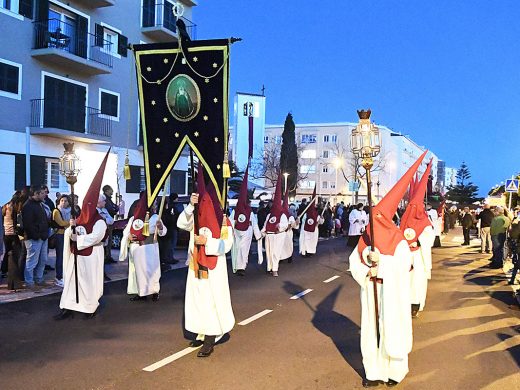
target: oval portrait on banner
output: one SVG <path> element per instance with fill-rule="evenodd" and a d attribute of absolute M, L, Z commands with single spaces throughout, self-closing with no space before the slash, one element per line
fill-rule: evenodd
<path fill-rule="evenodd" d="M 168 109 L 174 118 L 180 121 L 187 122 L 194 118 L 198 113 L 200 109 L 200 91 L 197 84 L 192 78 L 185 74 L 179 74 L 172 79 L 168 85 L 166 92 L 166 98 Z"/>

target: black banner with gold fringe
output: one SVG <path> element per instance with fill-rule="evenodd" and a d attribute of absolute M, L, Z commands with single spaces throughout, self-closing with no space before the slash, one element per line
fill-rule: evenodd
<path fill-rule="evenodd" d="M 218 190 L 219 199 L 224 206 L 226 195 L 226 186 L 223 174 L 228 148 L 228 86 L 229 64 L 229 42 L 226 38 L 219 40 L 205 40 L 177 43 L 179 42 L 134 45 L 136 65 L 140 113 L 143 134 L 146 183 L 149 206 L 155 199 L 186 144 L 190 146 L 202 163 L 209 178 Z"/>

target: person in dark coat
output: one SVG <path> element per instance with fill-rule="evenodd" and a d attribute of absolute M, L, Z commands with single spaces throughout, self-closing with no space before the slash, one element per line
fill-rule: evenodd
<path fill-rule="evenodd" d="M 473 227 L 474 223 L 472 215 L 471 215 L 469 207 L 465 207 L 463 213 L 461 220 L 461 224 L 463 229 L 464 243 L 463 241 L 462 245 L 470 245 L 470 229 Z"/>
<path fill-rule="evenodd" d="M 477 215 L 477 219 L 480 220 L 480 230 L 481 248 L 479 252 L 482 253 L 485 251 L 486 253 L 490 253 L 491 249 L 491 240 L 490 229 L 491 223 L 494 217 L 494 213 L 491 210 L 489 204 L 485 204 L 483 210 Z"/>

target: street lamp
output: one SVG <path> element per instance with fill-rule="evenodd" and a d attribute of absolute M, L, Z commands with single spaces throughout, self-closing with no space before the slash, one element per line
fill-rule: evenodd
<path fill-rule="evenodd" d="M 72 203 L 71 206 L 71 218 L 74 219 L 78 216 L 75 215 L 75 206 L 74 185 L 77 181 L 77 177 L 80 171 L 80 160 L 74 151 L 74 143 L 64 143 L 63 145 L 65 150 L 63 155 L 59 159 L 59 172 L 66 178 L 66 182 L 71 186 L 71 193 L 70 198 Z M 78 275 L 77 264 L 77 251 L 75 247 L 75 242 L 72 242 L 73 246 L 72 250 L 74 254 L 74 271 L 75 277 L 76 299 L 76 303 L 79 303 Z M 73 232 L 75 233 L 75 227 L 72 227 Z"/>
<path fill-rule="evenodd" d="M 338 203 L 337 202 L 338 186 L 338 170 L 342 167 L 343 163 L 343 161 L 341 157 L 337 157 L 334 159 L 335 173 L 335 191 L 334 204 Z"/>
<path fill-rule="evenodd" d="M 287 187 L 288 177 L 290 174 L 286 172 L 283 173 L 284 178 L 285 192 L 287 192 Z"/>
<path fill-rule="evenodd" d="M 374 163 L 372 159 L 379 154 L 381 147 L 379 129 L 370 121 L 371 109 L 366 110 L 358 110 L 359 122 L 357 126 L 352 130 L 351 137 L 351 149 L 356 158 L 361 158 L 361 164 L 366 171 L 367 187 L 367 192 L 369 211 L 370 239 L 371 241 L 370 246 L 372 251 L 375 251 L 375 243 L 373 219 L 371 184 L 371 169 Z M 377 290 L 377 280 L 373 277 L 373 285 L 375 309 L 375 313 L 377 340 L 377 345 L 379 345 L 380 336 L 379 327 L 378 301 Z"/>

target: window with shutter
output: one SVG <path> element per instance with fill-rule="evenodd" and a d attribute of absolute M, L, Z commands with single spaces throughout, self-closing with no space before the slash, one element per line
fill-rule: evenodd
<path fill-rule="evenodd" d="M 127 57 L 128 43 L 128 38 L 125 36 L 119 34 L 118 36 L 117 49 L 117 53 L 123 57 Z"/>
<path fill-rule="evenodd" d="M 22 65 L 4 59 L 0 59 L 0 96 L 2 96 L 19 100 L 21 99 L 21 85 Z"/>
<path fill-rule="evenodd" d="M 19 0 L 19 14 L 26 17 L 30 19 L 33 19 L 33 0 Z"/>
<path fill-rule="evenodd" d="M 100 107 L 101 113 L 110 116 L 114 118 L 114 120 L 119 120 L 119 113 L 120 109 L 119 105 L 120 95 L 117 93 L 105 90 L 100 89 Z"/>

